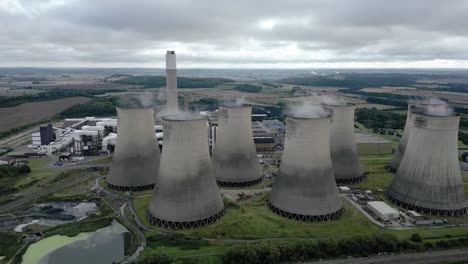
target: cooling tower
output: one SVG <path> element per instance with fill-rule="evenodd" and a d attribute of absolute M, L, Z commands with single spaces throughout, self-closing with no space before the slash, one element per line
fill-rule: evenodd
<path fill-rule="evenodd" d="M 426 111 L 429 106 L 445 106 L 445 104 L 438 102 L 432 102 L 429 100 L 424 101 L 409 101 L 408 104 L 407 118 L 400 142 L 398 146 L 395 151 L 395 153 L 389 165 L 391 170 L 396 172 L 402 159 L 405 152 L 406 147 L 408 143 L 408 140 L 412 126 L 411 118 L 413 113 L 422 113 Z"/>
<path fill-rule="evenodd" d="M 263 177 L 261 168 L 258 160 L 253 138 L 251 119 L 251 106 L 242 105 L 244 106 L 225 106 L 219 107 L 219 116 L 216 145 L 213 152 L 212 161 L 216 179 L 219 185 L 224 186 L 247 186 L 255 184 L 261 181 Z"/>
<path fill-rule="evenodd" d="M 335 178 L 338 183 L 353 183 L 362 180 L 363 172 L 359 159 L 354 129 L 354 118 L 355 106 L 352 104 L 348 104 L 332 105 L 328 104 L 324 106 L 331 113 L 330 142 L 330 149 Z"/>
<path fill-rule="evenodd" d="M 406 149 L 400 165 L 387 193 L 388 197 L 398 205 L 425 213 L 441 215 L 459 215 L 466 212 L 467 203 L 465 198 L 463 181 L 462 181 L 458 159 L 458 148 L 457 141 L 460 116 L 433 116 L 425 114 L 419 114 L 412 112 L 410 121 L 412 125 Z"/>
<path fill-rule="evenodd" d="M 107 184 L 109 188 L 121 191 L 139 191 L 153 188 L 159 168 L 160 160 L 160 152 L 156 140 L 154 129 L 154 125 L 153 108 L 119 108 L 118 106 L 117 111 L 118 118 L 117 137 L 116 145 L 109 173 L 107 179 Z"/>
<path fill-rule="evenodd" d="M 208 148 L 207 121 L 205 116 L 197 115 L 176 114 L 163 116 L 162 121 L 164 128 L 164 137 L 160 171 L 156 181 L 156 186 L 148 210 L 148 217 L 151 223 L 166 228 L 190 228 L 197 227 L 214 222 L 224 214 L 222 197 L 218 189 L 213 171 Z"/>
<path fill-rule="evenodd" d="M 330 122 L 330 116 L 325 115 L 317 118 L 289 117 L 286 120 L 286 133 L 285 146 L 282 157 L 280 168 L 269 199 L 269 204 L 270 209 L 279 215 L 294 219 L 308 221 L 314 221 L 329 220 L 338 217 L 342 214 L 342 204 L 338 192 L 333 173 L 329 142 Z"/>
<path fill-rule="evenodd" d="M 177 81 L 176 59 L 176 55 L 174 51 L 167 51 L 166 58 L 166 82 L 167 88 L 166 92 L 167 100 L 167 105 L 166 114 L 176 114 L 179 110 L 178 104 Z"/>

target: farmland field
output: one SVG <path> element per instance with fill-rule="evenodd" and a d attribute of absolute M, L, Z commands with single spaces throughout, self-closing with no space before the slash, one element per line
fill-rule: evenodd
<path fill-rule="evenodd" d="M 62 99 L 38 102 L 26 103 L 14 107 L 4 108 L 0 108 L 0 131 L 5 131 L 13 128 L 18 127 L 39 121 L 43 119 L 51 117 L 56 114 L 73 105 L 86 102 L 90 100 L 90 98 L 82 97 L 71 97 Z"/>

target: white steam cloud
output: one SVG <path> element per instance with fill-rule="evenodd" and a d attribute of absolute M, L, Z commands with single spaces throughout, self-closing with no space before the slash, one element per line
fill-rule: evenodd
<path fill-rule="evenodd" d="M 345 105 L 349 103 L 342 97 L 333 96 L 329 95 L 322 95 L 324 96 L 319 96 L 319 99 L 321 103 L 328 105 Z"/>
<path fill-rule="evenodd" d="M 330 114 L 322 105 L 345 105 L 349 103 L 342 97 L 327 95 L 314 95 L 316 96 L 309 97 L 304 101 L 300 103 L 292 104 L 288 105 L 286 112 L 287 115 L 296 117 L 309 118 L 315 118 L 324 117 Z"/>
<path fill-rule="evenodd" d="M 249 105 L 251 104 L 245 96 L 243 96 L 235 99 L 233 98 L 225 98 L 221 101 L 221 105 L 230 106 L 232 107 L 237 106 Z"/>
<path fill-rule="evenodd" d="M 304 118 L 318 118 L 327 116 L 328 114 L 321 104 L 318 104 L 315 102 L 307 100 L 297 104 L 289 104 L 286 113 L 288 116 Z"/>
<path fill-rule="evenodd" d="M 428 115 L 437 116 L 452 116 L 455 114 L 453 108 L 448 105 L 446 101 L 442 100 L 439 98 L 429 97 L 431 98 L 426 98 L 417 100 L 413 100 L 412 102 L 418 104 L 418 103 L 424 106 L 424 113 Z"/>

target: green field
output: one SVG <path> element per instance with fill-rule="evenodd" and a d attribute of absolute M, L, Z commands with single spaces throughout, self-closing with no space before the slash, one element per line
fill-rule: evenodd
<path fill-rule="evenodd" d="M 360 160 L 364 170 L 367 174 L 362 182 L 352 185 L 358 187 L 369 189 L 374 191 L 378 188 L 383 189 L 381 190 L 386 190 L 390 184 L 395 174 L 389 172 L 385 170 L 384 166 L 389 163 L 389 160 Z"/>
<path fill-rule="evenodd" d="M 41 168 L 45 166 L 51 162 L 51 159 L 47 158 L 37 158 L 33 159 L 29 159 L 27 163 L 28 165 L 32 170 Z"/>
<path fill-rule="evenodd" d="M 379 228 L 371 223 L 368 219 L 348 203 L 347 201 L 343 200 L 345 212 L 343 216 L 338 220 L 323 222 L 305 222 L 288 219 L 277 215 L 272 212 L 267 208 L 266 204 L 268 193 L 267 193 L 236 204 L 231 202 L 226 202 L 226 214 L 219 220 L 215 223 L 204 227 L 190 230 L 170 230 L 159 228 L 153 228 L 158 230 L 173 233 L 203 237 L 218 238 L 241 239 L 251 239 L 281 237 L 336 238 L 348 237 L 357 234 L 374 234 Z M 149 224 L 145 217 L 146 209 L 151 198 L 149 197 L 135 199 L 135 208 L 139 217 L 145 225 Z"/>

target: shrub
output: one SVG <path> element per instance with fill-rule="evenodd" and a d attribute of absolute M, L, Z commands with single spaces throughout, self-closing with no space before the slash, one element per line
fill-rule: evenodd
<path fill-rule="evenodd" d="M 422 242 L 423 239 L 422 238 L 419 233 L 416 233 L 412 234 L 410 239 L 414 242 Z"/>
<path fill-rule="evenodd" d="M 140 260 L 135 263 L 139 264 L 168 264 L 172 263 L 172 261 L 166 254 L 160 253 L 156 253 L 149 255 Z"/>

